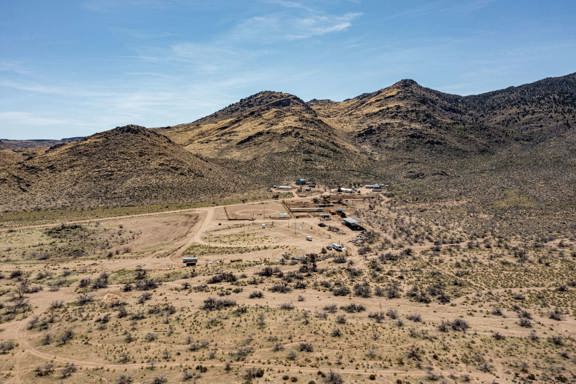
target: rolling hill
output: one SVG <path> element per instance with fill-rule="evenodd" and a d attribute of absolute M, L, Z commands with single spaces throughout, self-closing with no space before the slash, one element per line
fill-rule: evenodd
<path fill-rule="evenodd" d="M 239 162 L 235 169 L 258 177 L 259 181 L 269 182 L 303 175 L 326 178 L 343 176 L 350 169 L 359 169 L 367 160 L 367 156 L 349 142 L 346 133 L 341 132 L 323 121 L 309 105 L 297 97 L 286 93 L 266 91 L 253 95 L 195 122 L 162 129 L 161 132 L 191 152 L 219 160 L 224 163 Z"/>
<path fill-rule="evenodd" d="M 387 151 L 431 152 L 437 155 L 461 155 L 485 152 L 495 152 L 514 143 L 538 143 L 572 131 L 576 117 L 576 73 L 561 77 L 545 79 L 534 83 L 487 93 L 465 97 L 443 93 L 423 87 L 412 80 L 403 80 L 389 87 L 340 102 L 312 100 L 309 104 L 324 121 L 338 129 L 350 133 L 354 142 L 377 156 Z"/>
<path fill-rule="evenodd" d="M 394 151 L 408 151 L 419 150 L 429 152 L 452 154 L 467 152 L 474 152 L 486 147 L 482 138 L 474 132 L 463 129 L 466 125 L 468 112 L 460 96 L 444 94 L 421 86 L 412 80 L 403 80 L 393 85 L 372 93 L 368 93 L 340 102 L 319 101 L 314 100 L 310 102 L 312 108 L 331 125 L 349 133 L 353 141 L 377 157 L 385 152 Z"/>
<path fill-rule="evenodd" d="M 220 196 L 232 194 L 239 186 L 247 186 L 247 180 L 222 167 L 192 154 L 166 137 L 146 128 L 131 125 L 96 134 L 79 141 L 57 145 L 36 156 L 0 170 L 0 210 L 65 207 L 122 206 L 191 201 L 209 196 Z"/>
<path fill-rule="evenodd" d="M 540 143 L 564 134 L 573 135 L 576 122 L 576 73 L 565 76 L 545 79 L 533 83 L 478 95 L 465 97 L 465 104 L 479 124 L 494 132 L 499 132 L 505 139 L 507 144 L 512 141 L 529 144 Z"/>

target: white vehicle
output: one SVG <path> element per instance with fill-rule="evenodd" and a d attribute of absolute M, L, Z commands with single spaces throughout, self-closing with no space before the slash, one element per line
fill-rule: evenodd
<path fill-rule="evenodd" d="M 307 235 L 306 238 L 307 241 L 312 241 L 313 239 L 311 235 Z"/>
<path fill-rule="evenodd" d="M 338 243 L 332 243 L 328 245 L 327 248 L 328 249 L 334 250 L 338 252 L 342 252 L 345 249 L 343 245 Z"/>

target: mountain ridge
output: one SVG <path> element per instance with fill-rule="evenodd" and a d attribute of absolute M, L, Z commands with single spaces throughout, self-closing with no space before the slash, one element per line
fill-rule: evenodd
<path fill-rule="evenodd" d="M 496 161 L 506 164 L 508 168 L 499 170 L 502 175 L 510 175 L 514 167 L 524 168 L 531 156 L 541 160 L 523 171 L 543 176 L 557 174 L 548 164 L 574 165 L 576 135 L 576 73 L 562 77 L 548 78 L 532 83 L 477 95 L 463 96 L 448 94 L 424 87 L 410 79 L 401 80 L 387 87 L 338 102 L 314 99 L 307 102 L 286 92 L 261 91 L 193 122 L 160 128 L 148 128 L 132 125 L 120 127 L 71 142 L 59 142 L 49 147 L 0 149 L 0 209 L 23 209 L 70 206 L 149 204 L 165 201 L 188 201 L 209 196 L 229 194 L 238 189 L 262 189 L 269 185 L 299 177 L 313 178 L 333 185 L 374 180 L 381 177 L 402 184 L 406 180 L 453 180 L 460 175 L 474 175 L 478 162 Z M 555 193 L 576 178 L 569 174 L 561 177 Z"/>

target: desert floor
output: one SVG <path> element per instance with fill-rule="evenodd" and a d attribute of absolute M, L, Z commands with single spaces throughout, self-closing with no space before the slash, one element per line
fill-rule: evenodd
<path fill-rule="evenodd" d="M 383 195 L 344 200 L 334 205 L 361 219 L 366 231 L 354 231 L 344 226 L 336 214 L 321 227 L 319 217 L 302 213 L 279 219 L 287 209 L 280 200 L 62 223 L 7 227 L 0 229 L 0 383 L 234 383 L 239 382 L 364 383 L 475 382 L 479 383 L 576 382 L 576 247 L 573 236 L 558 235 L 543 239 L 516 235 L 501 238 L 488 233 L 470 233 L 457 223 L 447 223 L 419 213 L 423 207 L 403 206 Z M 426 210 L 457 209 L 463 202 L 451 201 Z M 182 256 L 198 256 L 197 267 L 183 267 Z M 344 244 L 344 252 L 325 249 L 333 242 Z M 290 198 L 291 202 L 312 201 L 313 195 Z"/>

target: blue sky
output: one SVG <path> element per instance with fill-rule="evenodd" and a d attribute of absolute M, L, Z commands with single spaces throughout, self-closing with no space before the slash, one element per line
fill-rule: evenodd
<path fill-rule="evenodd" d="M 388 86 L 403 78 L 412 78 L 425 86 L 456 94 L 473 94 L 534 81 L 546 77 L 564 75 L 576 71 L 576 1 L 490 0 L 402 0 L 206 0 L 0 0 L 0 138 L 56 138 L 85 135 L 130 123 L 154 127 L 192 121 L 260 90 L 275 90 L 293 93 L 306 100 L 313 98 L 344 99 Z"/>

